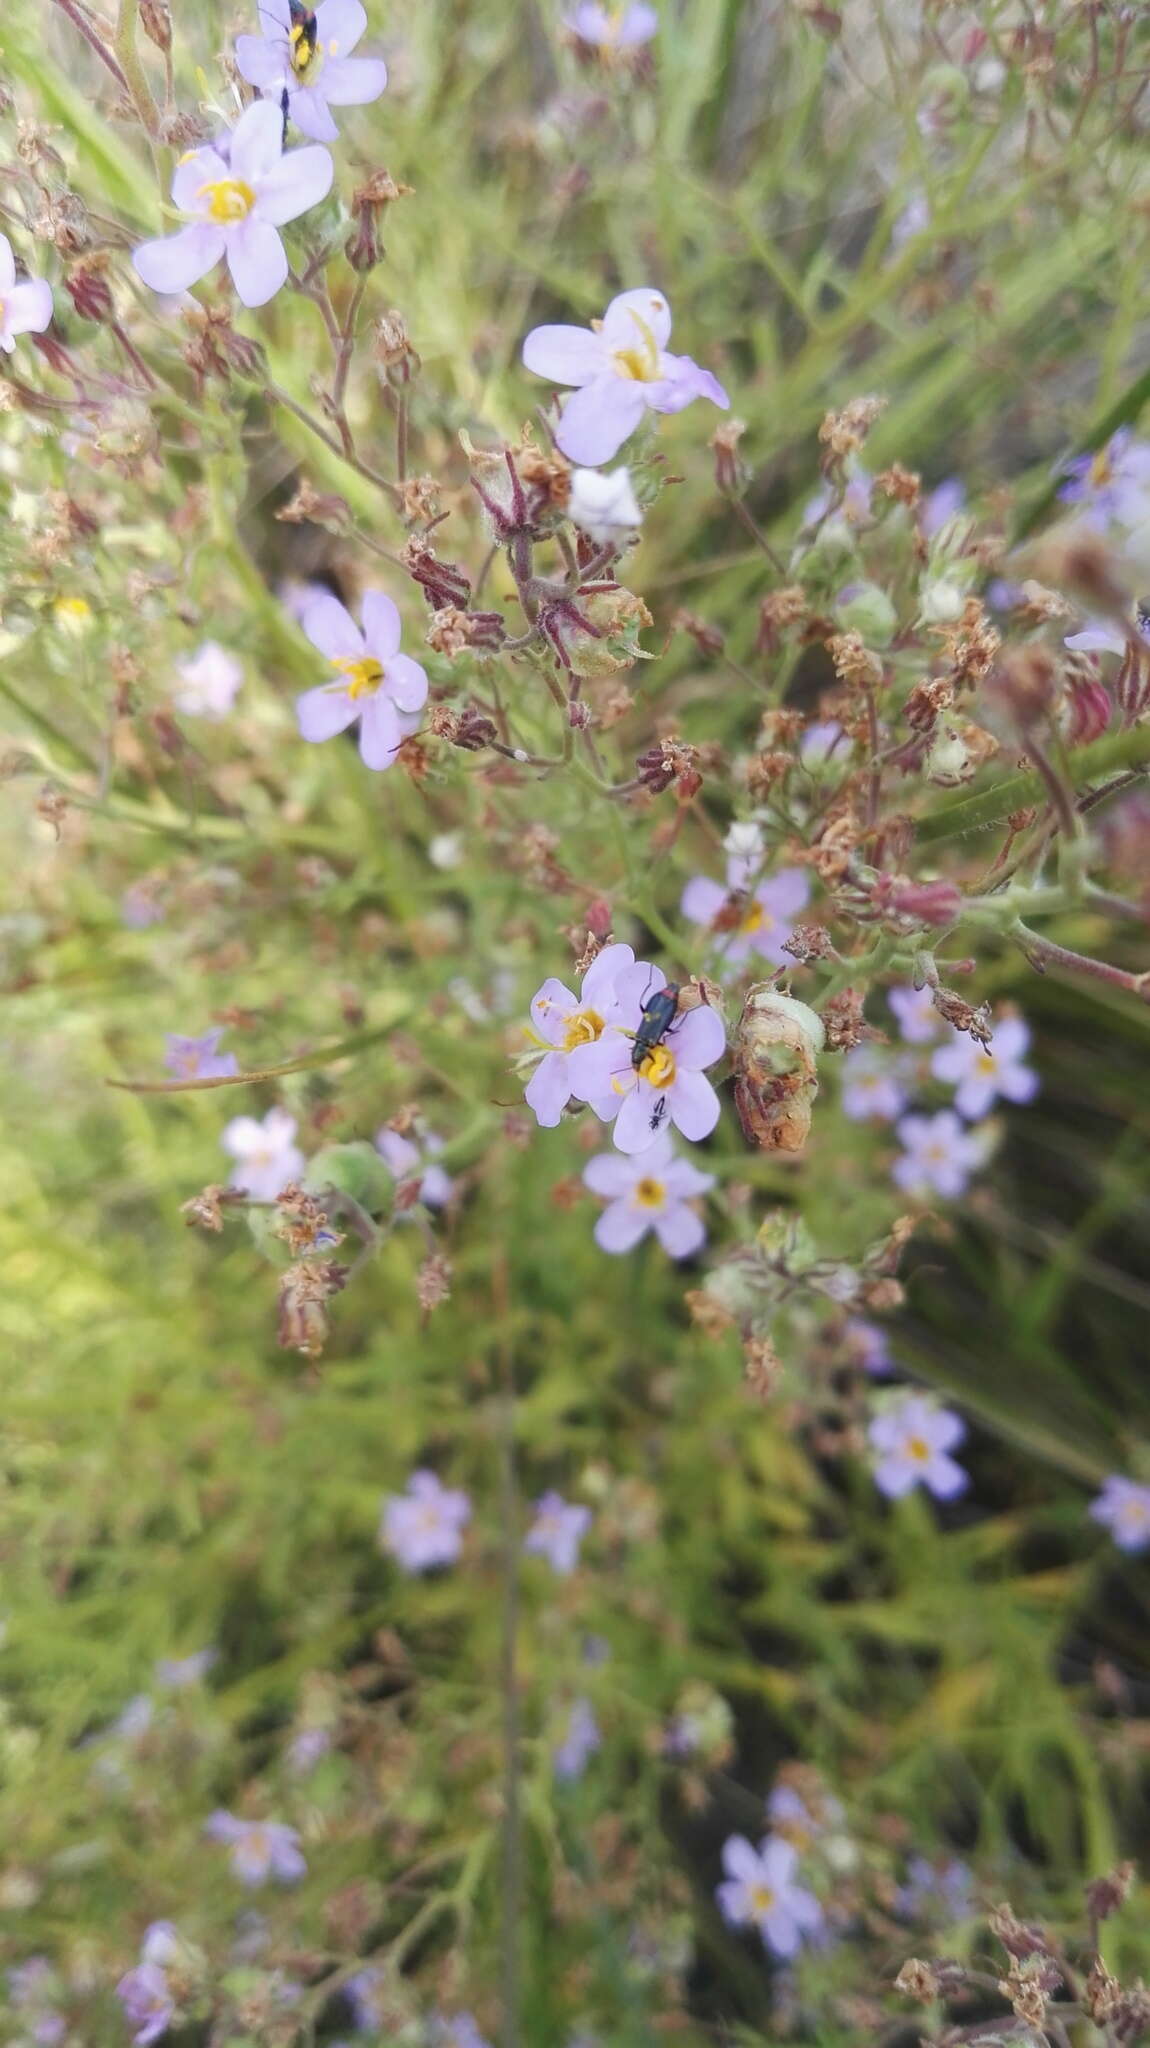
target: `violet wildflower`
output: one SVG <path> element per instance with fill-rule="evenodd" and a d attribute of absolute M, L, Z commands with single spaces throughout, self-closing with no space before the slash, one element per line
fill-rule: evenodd
<path fill-rule="evenodd" d="M 879 1046 L 865 1043 L 851 1049 L 844 1057 L 842 1071 L 841 1106 L 846 1116 L 853 1121 L 893 1122 L 907 1105 L 907 1094 L 901 1075 L 901 1060 L 894 1059 Z"/>
<path fill-rule="evenodd" d="M 238 1064 L 234 1053 L 221 1053 L 218 1048 L 224 1030 L 220 1028 L 206 1032 L 200 1038 L 166 1034 L 165 1068 L 171 1075 L 183 1080 L 231 1077 L 239 1073 Z"/>
<path fill-rule="evenodd" d="M 610 1118 L 617 1106 L 608 1083 L 600 1098 L 586 1094 L 580 1086 L 587 1049 L 597 1044 L 611 1025 L 628 1017 L 636 1006 L 631 986 L 646 987 L 650 970 L 636 964 L 632 947 L 617 943 L 604 948 L 587 969 L 578 998 L 558 978 L 548 978 L 531 1001 L 532 1037 L 545 1050 L 525 1089 L 525 1098 L 542 1127 L 558 1126 L 564 1108 L 573 1093 L 590 1102 L 600 1116 Z M 622 990 L 616 986 L 625 975 Z"/>
<path fill-rule="evenodd" d="M 450 2016 L 438 2014 L 432 2016 L 429 2028 L 429 2048 L 490 2048 L 490 2044 L 481 2033 L 472 2013 L 464 2012 Z"/>
<path fill-rule="evenodd" d="M 702 1220 L 689 1205 L 690 1199 L 706 1193 L 714 1184 L 713 1178 L 675 1155 L 670 1135 L 664 1132 L 637 1154 L 603 1153 L 589 1161 L 582 1176 L 586 1186 L 609 1203 L 595 1225 L 594 1238 L 602 1250 L 616 1254 L 631 1251 L 651 1229 L 666 1252 L 676 1260 L 691 1256 L 701 1248 L 707 1234 Z"/>
<path fill-rule="evenodd" d="M 693 877 L 685 886 L 680 903 L 681 913 L 691 922 L 711 928 L 725 961 L 737 964 L 756 954 L 776 966 L 788 964 L 789 958 L 784 949 L 792 933 L 794 921 L 807 904 L 810 890 L 809 879 L 804 869 L 783 869 L 751 888 L 755 867 L 738 855 L 730 855 L 727 864 L 727 888 L 704 876 Z"/>
<path fill-rule="evenodd" d="M 1022 1062 L 1030 1043 L 1030 1029 L 1021 1017 L 1008 1016 L 995 1023 L 993 1041 L 985 1046 L 963 1033 L 954 1032 L 951 1041 L 933 1052 L 930 1071 L 938 1079 L 955 1086 L 954 1108 L 966 1119 L 975 1120 L 987 1114 L 998 1096 L 1017 1104 L 1032 1101 L 1040 1086 L 1038 1076 Z"/>
<path fill-rule="evenodd" d="M 965 486 L 960 479 L 952 477 L 944 480 L 921 498 L 917 514 L 920 531 L 927 540 L 932 539 L 963 510 L 966 500 Z"/>
<path fill-rule="evenodd" d="M 966 1427 L 960 1416 L 921 1395 L 912 1393 L 874 1417 L 868 1428 L 868 1439 L 876 1455 L 874 1478 L 881 1492 L 895 1500 L 922 1484 L 938 1499 L 951 1500 L 966 1490 L 970 1475 L 948 1454 L 965 1439 Z"/>
<path fill-rule="evenodd" d="M 144 1961 L 126 1973 L 116 1985 L 116 1994 L 124 2009 L 124 2017 L 132 2032 L 133 2048 L 148 2048 L 168 2031 L 176 2015 L 176 2007 L 165 1972 L 158 1964 Z"/>
<path fill-rule="evenodd" d="M 218 1659 L 218 1651 L 213 1647 L 208 1647 L 180 1659 L 162 1659 L 155 1665 L 154 1680 L 159 1687 L 169 1690 L 181 1690 L 200 1683 Z"/>
<path fill-rule="evenodd" d="M 919 1921 L 936 1919 L 947 1927 L 971 1917 L 975 1909 L 970 1867 L 955 1858 L 936 1865 L 920 1855 L 909 1858 L 906 1881 L 895 1893 L 894 1910 L 900 1918 Z"/>
<path fill-rule="evenodd" d="M 51 288 L 45 280 L 36 278 L 17 280 L 15 258 L 11 243 L 6 235 L 0 233 L 0 348 L 10 355 L 14 350 L 16 337 L 24 333 L 45 331 L 51 322 L 53 311 L 53 298 Z"/>
<path fill-rule="evenodd" d="M 677 1017 L 664 1036 L 635 1067 L 632 1060 L 633 1035 L 642 1021 L 641 1003 L 667 985 L 661 970 L 639 964 L 620 979 L 623 993 L 630 996 L 631 1007 L 623 1022 L 580 1051 L 572 1061 L 572 1088 L 606 1121 L 617 1111 L 613 1140 L 620 1151 L 631 1154 L 644 1152 L 663 1134 L 668 1118 L 692 1143 L 707 1137 L 714 1128 L 720 1113 L 719 1099 L 703 1070 L 721 1058 L 726 1048 L 725 1028 L 717 1012 L 705 1004 Z"/>
<path fill-rule="evenodd" d="M 943 1027 L 943 1021 L 933 1002 L 930 988 L 896 987 L 888 990 L 888 1001 L 898 1023 L 901 1036 L 906 1043 L 921 1044 L 928 1043 L 937 1038 Z"/>
<path fill-rule="evenodd" d="M 405 1572 L 416 1574 L 457 1561 L 463 1549 L 463 1532 L 472 1515 L 471 1500 L 465 1491 L 445 1488 L 434 1472 L 422 1468 L 412 1474 L 405 1494 L 386 1497 L 378 1535 L 383 1548 L 390 1553 Z"/>
<path fill-rule="evenodd" d="M 176 164 L 171 195 L 176 209 L 190 216 L 190 223 L 175 234 L 144 243 L 133 252 L 133 263 L 144 283 L 159 293 L 179 293 L 207 275 L 225 257 L 239 299 L 248 308 L 260 307 L 276 294 L 288 278 L 288 261 L 278 229 L 321 201 L 330 189 L 334 173 L 330 152 L 315 145 L 283 154 L 283 114 L 277 105 L 262 99 L 247 108 L 228 139 L 228 157 L 211 145 L 191 151 Z"/>
<path fill-rule="evenodd" d="M 952 1199 L 963 1195 L 972 1173 L 983 1163 L 984 1149 L 980 1137 L 966 1130 L 955 1111 L 945 1110 L 930 1116 L 908 1115 L 897 1124 L 897 1134 L 905 1150 L 892 1166 L 892 1176 L 896 1184 L 905 1191 L 919 1196 L 930 1192 Z"/>
<path fill-rule="evenodd" d="M 20 2033 L 13 2038 L 18 2047 L 55 2048 L 69 2032 L 67 2020 L 56 2008 L 56 2001 L 61 1997 L 62 1988 L 56 1972 L 45 1956 L 33 1956 L 7 1971 L 7 1985 L 11 2011 L 20 2017 Z"/>
<path fill-rule="evenodd" d="M 205 1823 L 204 1832 L 213 1840 L 227 1844 L 231 1847 L 230 1866 L 233 1874 L 249 1887 L 257 1887 L 271 1879 L 286 1885 L 295 1883 L 306 1874 L 306 1864 L 298 1846 L 298 1830 L 282 1823 L 246 1821 L 225 1810 L 216 1810 Z"/>
<path fill-rule="evenodd" d="M 643 513 L 634 493 L 629 468 L 622 466 L 605 474 L 593 469 L 577 468 L 571 474 L 567 517 L 598 545 L 620 546 L 636 532 L 642 523 Z"/>
<path fill-rule="evenodd" d="M 1084 628 L 1064 638 L 1063 646 L 1074 652 L 1097 653 L 1104 652 L 1124 656 L 1128 646 L 1127 636 L 1117 627 L 1103 620 L 1091 620 Z"/>
<path fill-rule="evenodd" d="M 250 1116 L 239 1116 L 227 1124 L 221 1138 L 222 1146 L 236 1161 L 231 1184 L 259 1202 L 273 1202 L 283 1188 L 302 1174 L 305 1164 L 304 1155 L 294 1143 L 297 1121 L 280 1108 L 272 1108 L 261 1122 Z"/>
<path fill-rule="evenodd" d="M 820 525 L 832 512 L 850 527 L 860 526 L 868 521 L 871 515 L 874 480 L 871 473 L 852 461 L 848 466 L 844 485 L 840 494 L 825 485 L 805 504 L 803 511 L 803 529 L 809 529 Z"/>
<path fill-rule="evenodd" d="M 177 710 L 185 715 L 202 717 L 213 722 L 220 722 L 230 713 L 236 696 L 243 682 L 243 669 L 237 658 L 214 641 L 208 640 L 201 645 L 194 655 L 176 664 L 179 683 L 172 696 Z"/>
<path fill-rule="evenodd" d="M 1135 439 L 1131 427 L 1118 429 L 1101 449 L 1074 459 L 1067 467 L 1057 494 L 1062 501 L 1079 506 L 1090 525 L 1104 526 L 1112 521 L 1132 526 L 1145 519 L 1150 508 L 1150 444 Z"/>
<path fill-rule="evenodd" d="M 523 360 L 528 370 L 558 384 L 578 387 L 566 401 L 556 435 L 557 446 L 574 463 L 593 467 L 610 460 L 638 426 L 646 409 L 675 414 L 700 396 L 725 409 L 730 404 L 726 392 L 713 376 L 689 358 L 667 353 L 672 314 L 664 296 L 649 286 L 616 295 L 594 329 L 550 324 L 533 329 L 524 343 Z"/>
<path fill-rule="evenodd" d="M 563 1739 L 552 1755 L 555 1776 L 563 1782 L 572 1782 L 581 1776 L 590 1758 L 601 1746 L 602 1739 L 596 1719 L 589 1701 L 581 1696 L 572 1705 L 567 1720 Z"/>
<path fill-rule="evenodd" d="M 842 725 L 836 720 L 818 721 L 806 728 L 798 742 L 799 759 L 809 772 L 817 772 L 837 755 L 836 765 L 844 761 L 851 750 L 851 742 L 846 739 Z"/>
<path fill-rule="evenodd" d="M 414 729 L 409 719 L 425 704 L 429 682 L 422 666 L 400 651 L 401 619 L 395 603 L 383 591 L 369 590 L 363 600 L 363 631 L 358 628 L 346 608 L 330 593 L 315 598 L 304 611 L 301 623 L 306 636 L 340 674 L 341 680 L 308 690 L 297 699 L 296 707 L 301 735 L 310 742 L 323 742 L 360 720 L 359 750 L 366 766 L 381 771 L 392 765 L 405 737 Z"/>
<path fill-rule="evenodd" d="M 145 930 L 164 920 L 165 912 L 156 895 L 157 884 L 147 881 L 131 884 L 120 900 L 120 915 L 123 923 L 129 930 Z"/>
<path fill-rule="evenodd" d="M 239 75 L 282 108 L 301 132 L 319 143 L 334 141 L 339 133 L 330 108 L 368 104 L 381 97 L 389 75 L 382 59 L 350 56 L 367 28 L 367 15 L 359 0 L 321 0 L 309 22 L 298 14 L 294 21 L 290 0 L 260 0 L 261 35 L 237 35 L 234 54 Z"/>
<path fill-rule="evenodd" d="M 372 2032 L 382 2028 L 385 2022 L 384 1999 L 386 1980 L 385 1971 L 377 1965 L 369 1965 L 349 1978 L 344 1986 L 344 1995 L 351 2007 L 355 2028 L 362 2032 Z"/>
<path fill-rule="evenodd" d="M 444 1140 L 431 1132 L 422 1134 L 419 1144 L 389 1126 L 385 1126 L 377 1133 L 374 1143 L 396 1183 L 418 1181 L 418 1198 L 427 1207 L 443 1207 L 450 1201 L 454 1191 L 454 1183 L 443 1167 L 436 1163 L 435 1155 L 443 1150 Z"/>
<path fill-rule="evenodd" d="M 557 1574 L 564 1576 L 571 1574 L 578 1564 L 580 1545 L 591 1524 L 592 1514 L 588 1507 L 566 1502 L 556 1491 L 549 1491 L 536 1502 L 535 1520 L 524 1541 L 524 1551 L 545 1558 Z"/>
<path fill-rule="evenodd" d="M 799 1857 L 793 1844 L 779 1836 L 766 1836 L 758 1851 L 743 1836 L 732 1836 L 723 1844 L 722 1861 L 726 1876 L 715 1892 L 723 1918 L 732 1926 L 755 1926 L 768 1950 L 783 1960 L 796 1954 L 804 1940 L 818 1934 L 823 1924 L 823 1909 L 814 1894 L 794 1880 Z"/>
<path fill-rule="evenodd" d="M 886 1377 L 894 1371 L 894 1362 L 890 1352 L 887 1334 L 879 1325 L 864 1318 L 848 1318 L 844 1331 L 844 1338 L 854 1363 L 870 1376 L 877 1378 Z"/>
<path fill-rule="evenodd" d="M 659 25 L 657 11 L 644 0 L 630 0 L 630 4 L 600 4 L 600 0 L 580 0 L 563 18 L 564 25 L 582 44 L 608 54 L 640 47 L 655 36 Z"/>
<path fill-rule="evenodd" d="M 1106 1480 L 1101 1492 L 1090 1506 L 1089 1513 L 1091 1518 L 1108 1528 L 1117 1547 L 1130 1554 L 1139 1553 L 1150 1544 L 1150 1487 L 1119 1475 L 1111 1475 Z"/>
<path fill-rule="evenodd" d="M 289 1770 L 296 1775 L 302 1776 L 310 1773 L 331 1750 L 334 1743 L 334 1735 L 331 1728 L 322 1726 L 312 1726 L 301 1729 L 294 1735 L 285 1752 L 285 1761 Z"/>

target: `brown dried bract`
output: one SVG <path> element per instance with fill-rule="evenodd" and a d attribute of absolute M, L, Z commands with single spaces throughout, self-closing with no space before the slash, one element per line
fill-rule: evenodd
<path fill-rule="evenodd" d="M 749 990 L 731 1048 L 735 1072 L 735 1104 L 747 1141 L 765 1149 L 795 1153 L 801 1151 L 809 1133 L 813 1103 L 818 1087 L 816 1059 L 825 1039 L 821 1019 L 803 1003 L 780 994 L 770 983 L 759 983 Z"/>

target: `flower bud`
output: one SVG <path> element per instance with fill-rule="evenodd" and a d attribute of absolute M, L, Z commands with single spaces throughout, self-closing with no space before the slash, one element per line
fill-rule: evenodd
<path fill-rule="evenodd" d="M 1095 675 L 1076 674 L 1068 678 L 1065 705 L 1065 738 L 1071 747 L 1085 745 L 1100 737 L 1108 728 L 1113 712 L 1110 696 L 1100 677 Z"/>
<path fill-rule="evenodd" d="M 641 526 L 643 513 L 634 493 L 629 470 L 625 465 L 605 474 L 593 469 L 577 468 L 571 472 L 568 517 L 597 544 L 620 546 Z"/>
<path fill-rule="evenodd" d="M 448 607 L 466 608 L 471 594 L 471 580 L 458 565 L 441 562 L 432 547 L 420 537 L 412 536 L 401 552 L 401 560 L 411 576 L 423 590 L 433 611 L 438 612 Z"/>
<path fill-rule="evenodd" d="M 851 587 L 836 604 L 836 618 L 844 631 L 856 631 L 868 642 L 881 646 L 888 645 L 897 627 L 897 614 L 889 596 L 880 586 L 872 583 L 860 583 Z"/>
<path fill-rule="evenodd" d="M 919 602 L 919 616 L 922 623 L 929 625 L 956 623 L 962 616 L 967 593 L 957 584 L 944 578 L 931 581 L 921 586 Z"/>
<path fill-rule="evenodd" d="M 112 294 L 106 278 L 108 263 L 108 252 L 100 250 L 81 257 L 73 264 L 65 277 L 65 284 L 77 312 L 84 319 L 101 322 L 107 321 L 113 310 Z"/>
<path fill-rule="evenodd" d="M 709 444 L 715 456 L 715 484 L 720 493 L 727 495 L 741 491 L 749 473 L 738 454 L 738 445 L 747 430 L 746 422 L 735 417 L 721 423 L 711 436 Z"/>
<path fill-rule="evenodd" d="M 809 1133 L 812 1107 L 818 1087 L 816 1061 L 826 1039 L 821 1018 L 804 1003 L 781 994 L 771 983 L 759 983 L 749 990 L 733 1043 L 736 1107 L 745 1138 L 764 1149 L 800 1152 Z"/>
<path fill-rule="evenodd" d="M 170 50 L 172 39 L 171 13 L 167 0 L 140 0 L 139 9 L 140 24 L 144 32 L 157 48 L 166 53 Z"/>

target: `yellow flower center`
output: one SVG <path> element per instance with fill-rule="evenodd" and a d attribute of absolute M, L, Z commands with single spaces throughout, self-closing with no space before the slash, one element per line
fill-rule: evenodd
<path fill-rule="evenodd" d="M 634 1190 L 634 1197 L 637 1205 L 642 1208 L 659 1209 L 665 1205 L 666 1197 L 665 1185 L 649 1176 L 645 1176 L 636 1183 Z"/>
<path fill-rule="evenodd" d="M 375 694 L 382 682 L 384 674 L 382 666 L 374 657 L 367 656 L 362 658 L 341 657 L 333 660 L 333 666 L 342 672 L 347 679 L 346 686 L 347 694 L 354 700 Z"/>
<path fill-rule="evenodd" d="M 647 382 L 655 381 L 659 376 L 659 346 L 648 323 L 632 309 L 630 317 L 639 333 L 639 341 L 634 347 L 613 351 L 613 359 L 621 375 L 634 381 Z M 657 310 L 662 302 L 652 302 Z"/>
<path fill-rule="evenodd" d="M 291 52 L 290 57 L 293 73 L 301 79 L 313 64 L 317 53 L 314 30 L 314 21 L 296 24 L 290 31 Z"/>
<path fill-rule="evenodd" d="M 992 1052 L 985 1050 L 979 1054 L 977 1061 L 977 1069 L 980 1074 L 987 1077 L 993 1076 L 996 1070 L 996 1057 Z"/>
<path fill-rule="evenodd" d="M 750 1886 L 750 1899 L 753 1915 L 758 1916 L 765 1915 L 773 1909 L 775 1904 L 775 1894 L 771 1888 L 762 1882 Z"/>
<path fill-rule="evenodd" d="M 753 933 L 773 926 L 774 920 L 759 901 L 752 901 L 745 912 L 740 929 L 746 933 Z"/>
<path fill-rule="evenodd" d="M 1091 482 L 1096 486 L 1102 486 L 1110 482 L 1113 474 L 1108 447 L 1104 447 L 1096 453 L 1091 464 L 1089 473 Z"/>
<path fill-rule="evenodd" d="M 254 207 L 256 196 L 251 186 L 242 180 L 230 178 L 208 183 L 198 189 L 198 197 L 207 197 L 209 217 L 220 225 L 236 223 L 246 218 Z"/>
<path fill-rule="evenodd" d="M 601 1036 L 604 1029 L 604 1020 L 595 1010 L 583 1010 L 570 1013 L 565 1020 L 563 1043 L 561 1049 L 569 1053 L 579 1046 L 596 1042 Z"/>
<path fill-rule="evenodd" d="M 664 1091 L 672 1085 L 676 1076 L 676 1064 L 674 1055 L 666 1045 L 654 1046 L 642 1062 L 638 1070 L 641 1078 L 647 1081 L 655 1090 Z"/>
<path fill-rule="evenodd" d="M 931 1454 L 930 1447 L 922 1437 L 913 1436 L 907 1440 L 906 1455 L 915 1462 L 926 1463 L 930 1461 Z"/>

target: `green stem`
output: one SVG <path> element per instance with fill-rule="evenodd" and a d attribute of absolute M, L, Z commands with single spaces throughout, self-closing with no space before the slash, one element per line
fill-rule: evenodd
<path fill-rule="evenodd" d="M 996 784 L 991 788 L 939 806 L 932 815 L 917 822 L 917 837 L 919 845 L 933 845 L 967 833 L 988 829 L 1002 823 L 1013 813 L 1043 800 L 1047 792 L 1039 774 L 1024 771 Z M 1099 776 L 1121 768 L 1150 766 L 1150 726 L 1143 726 L 1106 736 L 1067 756 L 1067 775 L 1078 790 Z"/>

